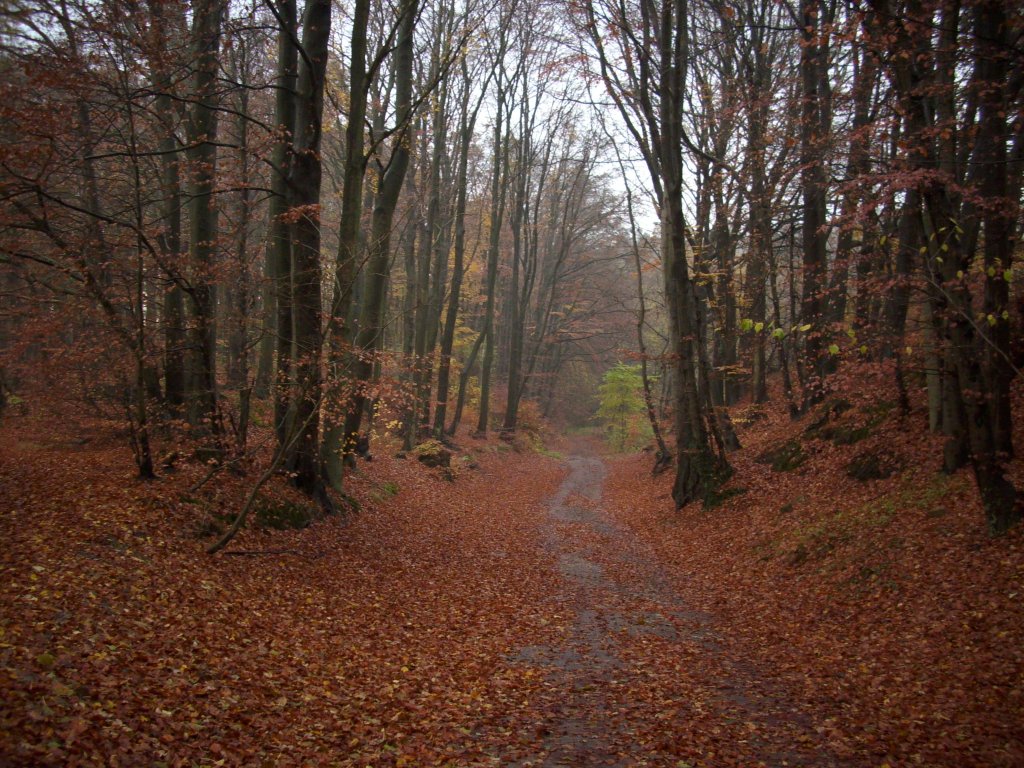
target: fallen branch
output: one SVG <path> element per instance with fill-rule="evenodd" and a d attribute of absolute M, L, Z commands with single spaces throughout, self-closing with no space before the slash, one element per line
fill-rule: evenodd
<path fill-rule="evenodd" d="M 207 554 L 215 554 L 226 546 L 235 536 L 244 524 L 254 504 L 259 491 L 262 487 L 275 473 L 285 453 L 282 446 L 275 451 L 274 457 L 269 467 L 260 477 L 250 491 L 245 504 L 240 512 L 236 517 L 231 527 L 222 535 L 220 539 L 207 549 Z"/>
<path fill-rule="evenodd" d="M 283 451 L 279 451 L 274 457 L 269 467 L 256 481 L 249 493 L 249 497 L 246 501 L 246 505 L 234 520 L 228 529 L 224 531 L 224 535 L 207 549 L 206 554 L 215 555 L 230 543 L 246 523 L 246 519 L 256 502 L 256 495 L 259 494 L 259 490 L 273 475 L 277 471 Z"/>

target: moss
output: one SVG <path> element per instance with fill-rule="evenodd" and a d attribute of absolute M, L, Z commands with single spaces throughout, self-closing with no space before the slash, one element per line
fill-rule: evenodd
<path fill-rule="evenodd" d="M 898 589 L 899 585 L 894 576 L 893 563 L 887 559 L 876 562 L 863 564 L 858 567 L 856 571 L 844 581 L 843 586 L 857 597 L 861 597 L 874 590 L 883 589 L 890 591 Z"/>
<path fill-rule="evenodd" d="M 420 462 L 429 467 L 449 467 L 451 463 L 452 453 L 440 442 L 436 440 L 428 440 L 417 445 L 412 452 Z"/>
<path fill-rule="evenodd" d="M 770 465 L 774 472 L 787 472 L 797 469 L 806 461 L 807 457 L 799 440 L 791 439 L 774 448 L 767 450 L 754 459 L 758 463 Z"/>
<path fill-rule="evenodd" d="M 551 450 L 542 446 L 536 450 L 538 454 L 548 458 L 559 460 L 563 460 L 565 458 L 565 454 L 559 451 Z"/>
<path fill-rule="evenodd" d="M 747 488 L 737 487 L 730 488 L 710 488 L 706 493 L 703 500 L 703 506 L 705 510 L 713 509 L 722 505 L 729 499 L 747 492 Z"/>
<path fill-rule="evenodd" d="M 253 512 L 253 516 L 256 527 L 273 529 L 278 530 L 301 529 L 309 526 L 317 516 L 317 510 L 312 507 L 288 501 L 266 499 L 265 497 L 258 497 Z"/>
<path fill-rule="evenodd" d="M 860 410 L 871 417 L 871 420 L 877 424 L 884 420 L 896 407 L 896 403 L 891 401 L 881 400 L 862 407 Z"/>
<path fill-rule="evenodd" d="M 846 472 L 849 477 L 861 481 L 885 479 L 890 477 L 902 468 L 902 460 L 894 454 L 885 450 L 866 451 L 854 457 L 846 467 Z"/>
<path fill-rule="evenodd" d="M 398 483 L 391 481 L 385 481 L 375 486 L 374 490 L 369 494 L 374 501 L 382 501 L 388 498 L 398 495 L 400 489 Z"/>
<path fill-rule="evenodd" d="M 817 433 L 827 425 L 834 422 L 853 407 L 846 399 L 836 398 L 828 401 L 819 408 L 816 415 L 813 420 L 804 431 L 804 434 L 809 437 L 817 437 Z"/>
<path fill-rule="evenodd" d="M 796 545 L 787 558 L 787 563 L 793 567 L 798 567 L 810 560 L 823 559 L 839 546 L 847 543 L 854 538 L 856 524 L 847 513 L 839 512 L 802 530 Z"/>
<path fill-rule="evenodd" d="M 872 425 L 867 424 L 859 426 L 847 424 L 838 424 L 824 427 L 816 432 L 815 437 L 822 440 L 829 440 L 838 446 L 846 446 L 853 445 L 869 437 L 873 433 Z"/>
<path fill-rule="evenodd" d="M 817 416 L 804 431 L 804 437 L 829 441 L 838 446 L 847 446 L 856 444 L 871 436 L 875 430 L 888 416 L 895 405 L 885 402 L 858 409 L 858 413 L 868 416 L 866 421 L 858 417 L 856 413 L 846 416 L 853 406 L 847 401 L 839 399 L 825 404 L 818 412 Z"/>
<path fill-rule="evenodd" d="M 754 404 L 732 413 L 732 422 L 737 427 L 745 427 L 767 418 L 767 411 L 762 405 Z"/>

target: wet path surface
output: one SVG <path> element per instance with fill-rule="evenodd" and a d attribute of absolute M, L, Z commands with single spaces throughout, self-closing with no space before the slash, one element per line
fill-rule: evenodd
<path fill-rule="evenodd" d="M 599 458 L 582 452 L 567 459 L 569 474 L 550 503 L 541 538 L 561 574 L 562 587 L 551 608 L 551 620 L 561 629 L 560 642 L 523 647 L 511 663 L 535 667 L 543 677 L 543 699 L 529 757 L 502 760 L 502 766 L 681 766 L 714 765 L 822 766 L 837 765 L 806 718 L 794 714 L 786 696 L 774 688 L 746 660 L 732 658 L 723 648 L 721 631 L 710 616 L 689 609 L 644 543 L 616 522 L 601 508 L 601 489 L 606 469 Z M 724 749 L 715 752 L 718 738 Z"/>

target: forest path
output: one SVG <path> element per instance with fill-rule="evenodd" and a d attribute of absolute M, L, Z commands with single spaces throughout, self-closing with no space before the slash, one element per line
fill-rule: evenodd
<path fill-rule="evenodd" d="M 0 697 L 0 766 L 94 766 L 115 755 L 121 765 L 336 766 L 347 768 L 606 766 L 669 768 L 837 765 L 817 728 L 792 713 L 794 699 L 770 682 L 723 621 L 692 609 L 700 596 L 685 573 L 663 568 L 645 539 L 618 522 L 601 503 L 606 464 L 582 443 L 563 464 L 526 452 L 480 450 L 480 467 L 451 481 L 415 462 L 382 456 L 369 471 L 352 475 L 350 488 L 364 500 L 363 511 L 345 524 L 336 517 L 296 531 L 244 531 L 232 551 L 266 552 L 256 557 L 208 557 L 197 529 L 212 511 L 230 508 L 250 479 L 222 476 L 206 496 L 187 493 L 204 469 L 186 467 L 151 484 L 137 482 L 121 442 L 73 444 L 8 427 L 0 433 Z M 215 506 L 216 494 L 226 494 L 228 505 Z"/>
<path fill-rule="evenodd" d="M 587 443 L 576 443 L 567 462 L 569 473 L 548 505 L 548 515 L 541 532 L 543 546 L 556 561 L 563 584 L 551 607 L 551 620 L 562 630 L 560 642 L 523 647 L 512 663 L 537 666 L 544 681 L 542 692 L 544 718 L 533 735 L 534 754 L 511 761 L 503 759 L 501 765 L 544 766 L 837 765 L 808 719 L 795 714 L 787 699 L 748 662 L 727 654 L 712 616 L 689 609 L 643 541 L 612 519 L 601 506 L 601 491 L 606 468 Z"/>

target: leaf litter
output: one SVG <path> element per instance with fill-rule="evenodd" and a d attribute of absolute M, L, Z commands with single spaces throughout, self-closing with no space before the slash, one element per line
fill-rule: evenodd
<path fill-rule="evenodd" d="M 383 456 L 351 476 L 348 490 L 362 505 L 357 515 L 324 519 L 303 530 L 244 531 L 233 547 L 277 553 L 256 558 L 206 557 L 195 530 L 212 508 L 239 499 L 246 478 L 220 477 L 196 499 L 186 491 L 204 471 L 198 466 L 144 485 L 129 475 L 129 461 L 115 441 L 94 440 L 86 451 L 29 438 L 30 424 L 6 423 L 0 449 L 3 548 L 0 552 L 0 762 L 6 765 L 671 766 L 1021 765 L 1024 761 L 1023 557 L 1020 531 L 992 541 L 983 533 L 973 487 L 964 474 L 944 479 L 924 457 L 889 479 L 860 484 L 843 473 L 844 461 L 874 439 L 912 459 L 934 446 L 888 422 L 867 442 L 848 447 L 819 441 L 797 472 L 775 472 L 754 458 L 795 433 L 787 419 L 771 412 L 742 431 L 745 448 L 731 457 L 743 489 L 716 508 L 671 511 L 669 476 L 650 478 L 648 457 L 604 458 L 577 441 L 567 462 L 480 443 L 474 463 L 451 482 L 416 462 Z"/>

